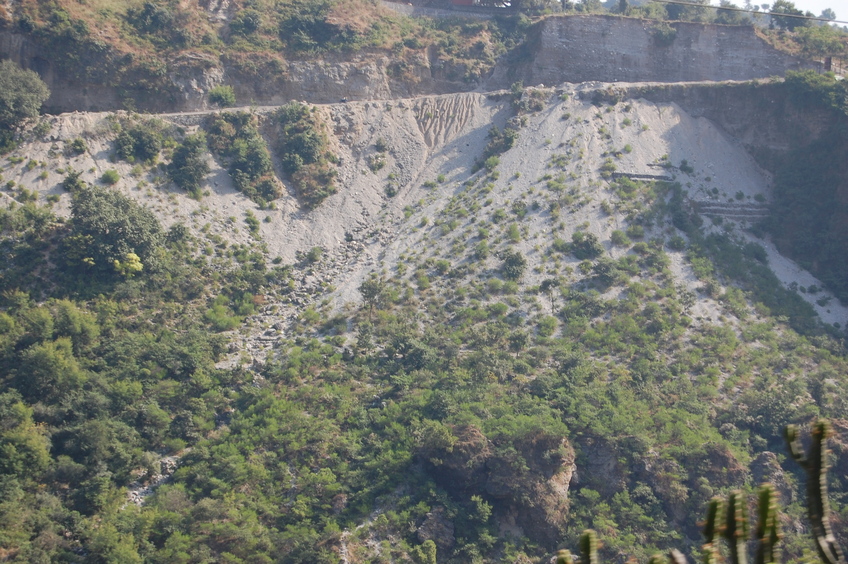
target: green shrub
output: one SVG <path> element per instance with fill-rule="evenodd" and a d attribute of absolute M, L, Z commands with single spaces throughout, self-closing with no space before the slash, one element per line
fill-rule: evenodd
<path fill-rule="evenodd" d="M 517 281 L 521 279 L 525 270 L 527 262 L 523 255 L 516 251 L 510 249 L 505 252 L 502 257 L 501 274 L 505 280 L 513 281 Z"/>
<path fill-rule="evenodd" d="M 335 193 L 334 180 L 337 172 L 331 166 L 331 161 L 335 161 L 335 157 L 329 153 L 329 142 L 323 125 L 308 106 L 294 101 L 283 106 L 273 115 L 278 127 L 278 132 L 275 150 L 285 171 L 290 177 L 300 200 L 307 208 L 313 208 L 320 204 L 326 197 Z M 376 169 L 383 167 L 384 163 Z"/>
<path fill-rule="evenodd" d="M 202 131 L 194 135 L 187 136 L 183 141 L 174 151 L 172 161 L 167 168 L 168 175 L 175 184 L 193 196 L 199 198 L 201 193 L 201 183 L 203 179 L 209 172 L 209 166 L 206 159 L 206 137 Z"/>
<path fill-rule="evenodd" d="M 651 30 L 651 35 L 656 43 L 661 46 L 668 46 L 672 44 L 676 38 L 677 34 L 677 30 L 666 22 L 661 22 L 653 26 Z"/>
<path fill-rule="evenodd" d="M 553 335 L 555 331 L 557 326 L 557 321 L 555 317 L 549 316 L 544 316 L 539 319 L 537 326 L 537 331 L 539 336 L 544 337 L 549 337 Z"/>
<path fill-rule="evenodd" d="M 679 251 L 685 250 L 686 246 L 686 242 L 684 238 L 678 235 L 673 235 L 669 240 L 668 245 L 672 250 Z"/>
<path fill-rule="evenodd" d="M 164 124 L 157 120 L 150 119 L 132 126 L 120 132 L 115 142 L 115 150 L 119 158 L 130 161 L 138 160 L 145 162 L 154 162 L 162 148 L 164 143 L 164 137 L 163 132 Z"/>
<path fill-rule="evenodd" d="M 117 171 L 113 169 L 109 169 L 104 172 L 101 177 L 101 182 L 107 185 L 113 185 L 117 183 L 120 179 L 120 175 Z"/>
<path fill-rule="evenodd" d="M 73 154 L 80 155 L 84 153 L 88 150 L 85 140 L 80 137 L 76 137 L 67 144 L 67 149 Z"/>
<path fill-rule="evenodd" d="M 636 224 L 632 224 L 627 227 L 626 232 L 627 236 L 634 239 L 642 239 L 645 234 L 644 227 L 640 225 Z"/>
<path fill-rule="evenodd" d="M 572 236 L 572 240 L 570 248 L 572 254 L 579 259 L 591 259 L 599 256 L 604 253 L 604 248 L 595 234 L 583 232 L 575 232 Z"/>
<path fill-rule="evenodd" d="M 315 246 L 310 249 L 305 255 L 306 261 L 313 264 L 319 262 L 323 256 L 323 248 L 319 246 Z"/>
<path fill-rule="evenodd" d="M 622 247 L 626 247 L 631 245 L 631 241 L 623 231 L 619 230 L 614 230 L 611 234 L 611 241 L 615 246 Z"/>
<path fill-rule="evenodd" d="M 245 214 L 245 223 L 248 227 L 249 231 L 254 235 L 258 235 L 261 223 L 257 217 L 249 210 Z"/>
<path fill-rule="evenodd" d="M 234 314 L 232 310 L 228 305 L 230 300 L 225 296 L 221 295 L 214 300 L 211 306 L 204 314 L 204 319 L 217 331 L 228 331 L 236 328 L 242 323 L 243 318 Z"/>
<path fill-rule="evenodd" d="M 238 13 L 232 20 L 229 25 L 231 33 L 246 36 L 253 34 L 259 30 L 262 22 L 262 13 L 256 9 L 248 8 Z M 211 90 L 210 92 L 210 102 L 211 100 Z"/>
<path fill-rule="evenodd" d="M 86 187 L 88 184 L 81 178 L 82 172 L 71 169 L 68 169 L 67 173 L 62 181 L 62 188 L 73 194 L 76 191 Z"/>
<path fill-rule="evenodd" d="M 210 89 L 208 94 L 209 102 L 220 107 L 230 107 L 236 105 L 236 99 L 234 91 L 232 87 L 228 85 L 220 85 Z"/>

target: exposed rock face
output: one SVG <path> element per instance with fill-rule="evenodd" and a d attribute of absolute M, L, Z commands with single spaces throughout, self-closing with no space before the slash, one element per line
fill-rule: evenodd
<path fill-rule="evenodd" d="M 421 543 L 431 540 L 435 543 L 440 554 L 449 554 L 456 542 L 455 535 L 455 527 L 453 523 L 446 515 L 444 507 L 437 507 L 428 513 L 423 523 L 417 530 L 417 535 Z"/>
<path fill-rule="evenodd" d="M 90 63 L 104 75 L 84 80 L 72 75 L 71 69 L 62 68 L 53 61 L 49 50 L 26 35 L 4 30 L 0 32 L 0 57 L 10 58 L 23 67 L 35 70 L 47 84 L 52 94 L 44 106 L 54 112 L 77 111 L 103 111 L 123 109 L 129 100 L 140 109 L 151 111 L 187 111 L 208 109 L 207 93 L 212 87 L 222 84 L 233 86 L 238 104 L 279 105 L 294 99 L 320 103 L 338 102 L 342 98 L 375 100 L 400 98 L 426 94 L 452 93 L 473 89 L 477 84 L 464 81 L 465 68 L 439 59 L 425 48 L 408 61 L 398 61 L 386 56 L 367 54 L 336 60 L 329 55 L 322 60 L 299 60 L 283 62 L 278 59 L 263 59 L 259 56 L 219 58 L 204 52 L 184 52 L 167 64 L 167 74 L 152 91 L 144 91 L 142 84 L 151 77 L 139 77 L 139 85 L 129 77 L 124 77 L 120 88 L 112 84 L 117 79 L 108 76 L 111 63 L 100 61 Z"/>
<path fill-rule="evenodd" d="M 612 82 L 666 82 L 746 80 L 784 74 L 788 70 L 799 70 L 806 65 L 801 60 L 775 50 L 756 35 L 752 27 L 740 26 L 708 25 L 689 22 L 673 22 L 673 39 L 662 41 L 657 38 L 655 22 L 614 16 L 593 15 L 551 17 L 540 23 L 535 37 L 524 54 L 533 59 L 522 65 L 512 64 L 497 68 L 494 79 L 504 84 L 521 79 L 528 85 L 591 81 Z"/>
<path fill-rule="evenodd" d="M 619 455 L 614 446 L 605 440 L 587 436 L 579 445 L 581 455 L 579 469 L 576 476 L 581 487 L 588 487 L 598 491 L 605 497 L 611 496 L 625 486 L 622 469 L 619 464 Z"/>
<path fill-rule="evenodd" d="M 779 502 L 782 507 L 792 502 L 793 492 L 792 485 L 781 467 L 776 454 L 772 452 L 766 451 L 758 455 L 751 464 L 750 467 L 753 483 L 758 485 L 767 482 L 771 483 L 776 489 L 779 497 Z"/>
<path fill-rule="evenodd" d="M 488 439 L 479 428 L 472 425 L 450 427 L 452 438 L 439 444 L 432 442 L 419 450 L 419 455 L 427 461 L 430 472 L 442 487 L 462 497 L 480 495 L 492 502 L 501 520 L 508 521 L 538 542 L 552 543 L 561 538 L 568 513 L 568 491 L 574 468 L 574 451 L 566 439 L 540 431 L 532 432 L 521 438 L 504 444 Z"/>
<path fill-rule="evenodd" d="M 24 35 L 7 30 L 0 31 L 0 54 L 38 72 L 54 93 L 45 105 L 53 111 L 94 111 L 122 109 L 130 98 L 138 108 L 151 111 L 186 111 L 206 108 L 208 89 L 223 83 L 234 86 L 239 104 L 275 105 L 299 98 L 316 103 L 335 102 L 342 98 L 372 100 L 467 91 L 480 85 L 467 79 L 465 66 L 439 59 L 436 52 L 425 48 L 404 61 L 373 53 L 334 58 L 283 61 L 254 54 L 216 56 L 201 52 L 181 54 L 167 64 L 166 76 L 122 77 L 120 87 L 113 85 L 117 78 L 108 76 L 115 63 L 107 60 L 118 53 L 102 55 L 89 66 L 100 69 L 99 76 L 82 80 L 73 76 L 71 70 L 56 65 L 48 49 Z M 675 22 L 676 37 L 665 45 L 656 40 L 653 22 L 613 16 L 564 16 L 548 18 L 539 23 L 525 46 L 499 64 L 485 84 L 487 89 L 503 88 L 520 79 L 528 84 L 595 81 L 674 82 L 701 80 L 744 80 L 778 75 L 804 67 L 803 61 L 772 49 L 748 27 Z M 143 84 L 152 80 L 158 81 L 152 91 L 145 91 Z"/>

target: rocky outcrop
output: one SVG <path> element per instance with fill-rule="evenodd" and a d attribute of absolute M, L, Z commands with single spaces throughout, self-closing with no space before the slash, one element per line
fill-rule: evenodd
<path fill-rule="evenodd" d="M 616 16 L 593 15 L 589 16 L 559 16 L 545 19 L 538 26 L 523 53 L 497 68 L 491 82 L 503 87 L 516 80 L 523 80 L 526 85 L 592 82 L 669 82 L 747 80 L 785 74 L 786 70 L 798 70 L 809 65 L 803 61 L 776 50 L 759 38 L 752 27 L 676 22 L 662 29 L 657 28 L 657 22 Z"/>
<path fill-rule="evenodd" d="M 418 528 L 416 532 L 418 538 L 421 543 L 431 540 L 435 543 L 440 554 L 449 554 L 456 543 L 454 523 L 448 517 L 444 507 L 439 506 L 435 508 L 427 514 L 424 521 Z"/>
<path fill-rule="evenodd" d="M 425 94 L 439 94 L 472 90 L 477 84 L 465 81 L 466 68 L 440 59 L 428 49 L 422 49 L 403 60 L 375 53 L 364 53 L 342 58 L 328 55 L 321 59 L 283 61 L 277 57 L 252 54 L 218 56 L 203 52 L 185 51 L 167 63 L 163 72 L 147 76 L 144 69 L 119 69 L 125 56 L 114 53 L 100 54 L 97 61 L 82 61 L 86 66 L 98 69 L 98 76 L 83 78 L 75 75 L 73 69 L 58 64 L 48 48 L 27 35 L 7 30 L 0 31 L 0 57 L 12 59 L 21 66 L 37 71 L 51 90 L 51 96 L 44 105 L 50 112 L 91 111 L 106 111 L 130 108 L 153 112 L 202 110 L 208 108 L 208 91 L 217 85 L 226 84 L 234 87 L 238 105 L 279 105 L 292 100 L 305 100 L 315 103 L 338 102 L 342 98 L 374 100 L 402 98 Z"/>
<path fill-rule="evenodd" d="M 758 485 L 766 482 L 770 483 L 774 486 L 779 497 L 779 501 L 781 506 L 789 505 L 792 501 L 793 495 L 793 486 L 791 481 L 782 468 L 776 454 L 772 452 L 766 451 L 759 454 L 750 464 L 750 469 L 753 483 Z"/>
<path fill-rule="evenodd" d="M 50 49 L 27 35 L 7 29 L 0 31 L 0 55 L 38 72 L 54 93 L 45 106 L 55 112 L 116 110 L 128 106 L 147 111 L 187 111 L 207 108 L 209 89 L 222 83 L 233 86 L 239 104 L 276 105 L 294 99 L 320 103 L 335 102 L 342 98 L 374 100 L 468 91 L 480 86 L 479 81 L 469 80 L 466 66 L 441 59 L 434 48 L 422 48 L 399 59 L 381 51 L 284 61 L 274 54 L 244 53 L 220 56 L 201 51 L 181 53 L 162 68 L 128 67 L 133 55 L 108 52 L 79 55 L 98 59 L 80 62 L 87 68 L 97 69 L 97 75 L 80 78 L 58 61 Z M 769 47 L 750 27 L 710 25 L 687 22 L 674 22 L 673 39 L 664 43 L 656 39 L 655 22 L 623 17 L 594 15 L 549 17 L 536 25 L 523 46 L 500 62 L 484 85 L 488 89 L 505 88 L 519 79 L 529 84 L 595 81 L 662 82 L 741 80 L 773 76 L 804 67 L 806 63 Z"/>
<path fill-rule="evenodd" d="M 491 502 L 499 519 L 510 523 L 538 542 L 553 543 L 561 538 L 568 514 L 568 489 L 574 470 L 574 452 L 567 439 L 540 430 L 531 432 L 520 438 L 490 440 L 474 425 L 445 426 L 423 438 L 419 448 L 419 456 L 425 463 L 429 472 L 442 487 L 463 499 L 478 494 Z"/>

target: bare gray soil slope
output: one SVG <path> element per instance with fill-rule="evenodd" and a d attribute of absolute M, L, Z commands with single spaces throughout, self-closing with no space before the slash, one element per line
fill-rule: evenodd
<path fill-rule="evenodd" d="M 508 241 L 529 260 L 523 286 L 537 285 L 545 278 L 558 275 L 574 283 L 587 276 L 578 259 L 567 256 L 552 260 L 546 251 L 555 238 L 569 241 L 577 231 L 594 234 L 614 259 L 633 250 L 612 244 L 613 231 L 627 229 L 632 208 L 612 191 L 601 170 L 610 163 L 617 173 L 669 177 L 684 186 L 688 204 L 705 215 L 710 229 L 753 238 L 741 229 L 761 218 L 769 197 L 770 178 L 739 145 L 705 118 L 693 118 L 674 104 L 634 100 L 601 107 L 589 103 L 594 86 L 565 84 L 557 88 L 527 90 L 525 98 L 543 101 L 543 109 L 524 115 L 516 145 L 501 155 L 488 180 L 479 182 L 486 171 L 471 172 L 485 150 L 491 125 L 502 127 L 514 113 L 508 93 L 471 93 L 317 106 L 317 110 L 329 126 L 333 151 L 339 156 L 337 191 L 312 212 L 301 207 L 290 190 L 276 204 L 277 210 L 262 209 L 235 190 L 226 170 L 210 156 L 211 171 L 206 182 L 207 195 L 198 201 L 173 187 L 158 169 L 144 171 L 112 158 L 114 134 L 108 126 L 108 114 L 66 114 L 52 118 L 50 132 L 6 157 L 5 179 L 37 192 L 40 201 L 52 196 L 57 214 L 69 214 L 69 197 L 59 186 L 67 169 L 83 171 L 83 179 L 96 184 L 105 170 L 116 169 L 122 178 L 114 187 L 154 210 L 166 226 L 181 221 L 202 238 L 217 236 L 231 244 L 256 242 L 243 221 L 249 212 L 260 220 L 259 238 L 267 247 L 267 258 L 298 265 L 302 254 L 317 246 L 325 251 L 319 263 L 298 269 L 297 289 L 284 296 L 269 296 L 269 304 L 241 332 L 241 351 L 261 359 L 307 305 L 324 302 L 337 309 L 361 300 L 357 287 L 372 273 L 410 274 L 404 265 L 432 258 L 449 261 L 451 267 L 468 266 L 484 274 L 497 270 L 500 260 L 495 252 L 480 262 L 472 256 L 481 227 L 490 231 L 494 250 Z M 682 252 L 667 248 L 676 284 L 687 287 L 696 298 L 690 314 L 697 323 L 729 315 L 719 303 L 702 291 Z M 780 255 L 768 241 L 756 241 L 766 248 L 771 266 L 785 284 L 821 285 L 810 275 Z M 848 322 L 848 311 L 825 293 L 806 297 L 826 323 Z M 680 234 L 670 223 L 659 222 L 641 237 L 666 239 Z M 89 152 L 72 158 L 61 151 L 65 142 L 77 137 L 85 138 Z M 162 116 L 193 129 L 200 120 L 197 114 Z M 373 167 L 378 140 L 387 146 L 383 168 Z M 7 206 L 15 194 L 4 190 L 0 197 Z M 543 299 L 536 307 L 547 309 Z"/>

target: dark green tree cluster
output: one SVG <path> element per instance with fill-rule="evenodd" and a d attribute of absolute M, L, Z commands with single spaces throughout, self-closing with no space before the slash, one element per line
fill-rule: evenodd
<path fill-rule="evenodd" d="M 209 145 L 213 151 L 229 161 L 229 172 L 238 190 L 263 207 L 279 197 L 282 193 L 279 181 L 274 174 L 271 157 L 264 139 L 259 131 L 259 125 L 256 116 L 245 112 L 227 112 L 219 115 L 211 116 L 206 126 Z"/>
<path fill-rule="evenodd" d="M 128 123 L 122 128 L 115 141 L 115 150 L 118 157 L 131 162 L 138 161 L 148 163 L 155 163 L 164 144 L 166 131 L 166 125 L 159 120 L 151 119 L 132 124 Z"/>
<path fill-rule="evenodd" d="M 91 268 L 107 276 L 111 274 L 130 276 L 145 269 L 154 270 L 160 265 L 164 236 L 159 221 L 151 212 L 120 193 L 86 186 L 74 192 L 72 198 L 71 232 L 64 242 L 65 258 L 72 268 Z"/>
<path fill-rule="evenodd" d="M 176 227 L 163 234 L 151 214 L 112 192 L 82 186 L 75 194 L 70 226 L 33 203 L 0 210 L 0 245 L 5 259 L 0 267 L 0 550 L 8 562 L 179 562 L 199 544 L 200 530 L 191 537 L 178 533 L 169 542 L 180 503 L 148 520 L 141 510 L 127 501 L 127 485 L 159 475 L 161 458 L 195 444 L 229 420 L 236 394 L 247 381 L 242 371 L 221 371 L 214 365 L 225 349 L 225 339 L 210 335 L 202 314 L 207 305 L 206 295 L 224 294 L 248 301 L 272 280 L 281 284 L 282 270 L 273 275 L 266 271 L 261 253 L 235 246 L 212 267 L 198 254 L 184 228 Z M 60 248 L 60 241 L 84 239 L 88 242 L 84 255 L 108 258 L 129 248 L 150 262 L 146 250 L 156 257 L 157 265 L 134 277 L 92 276 L 92 269 L 66 267 L 57 257 L 68 250 Z M 260 544 L 243 544 L 245 551 L 255 550 Z"/>
<path fill-rule="evenodd" d="M 285 171 L 290 177 L 301 202 L 310 209 L 320 204 L 325 198 L 335 193 L 336 189 L 334 183 L 336 172 L 331 163 L 336 159 L 329 151 L 329 142 L 322 123 L 309 106 L 296 102 L 291 102 L 281 107 L 274 115 L 278 131 L 276 146 L 276 152 Z"/>
<path fill-rule="evenodd" d="M 832 165 L 848 157 L 848 136 L 846 129 L 848 118 L 848 86 L 831 75 L 822 75 L 810 72 L 789 73 L 782 87 L 795 107 L 816 108 L 830 116 L 829 126 L 818 139 L 807 145 L 793 148 L 776 170 L 772 213 L 765 228 L 772 233 L 780 250 L 814 273 L 844 303 L 848 303 L 848 263 L 844 250 L 848 244 L 848 230 L 841 219 L 848 210 L 840 195 L 848 188 L 848 171 Z"/>
<path fill-rule="evenodd" d="M 207 142 L 205 133 L 201 131 L 193 135 L 188 136 L 175 148 L 172 159 L 167 168 L 168 175 L 175 184 L 186 191 L 193 197 L 197 199 L 202 195 L 202 182 L 210 169 L 207 159 Z"/>
<path fill-rule="evenodd" d="M 21 69 L 17 64 L 10 60 L 2 60 L 0 64 L 0 151 L 5 152 L 12 148 L 14 144 L 14 133 L 24 120 L 37 116 L 42 105 L 50 95 L 49 89 L 36 73 L 30 70 Z"/>

